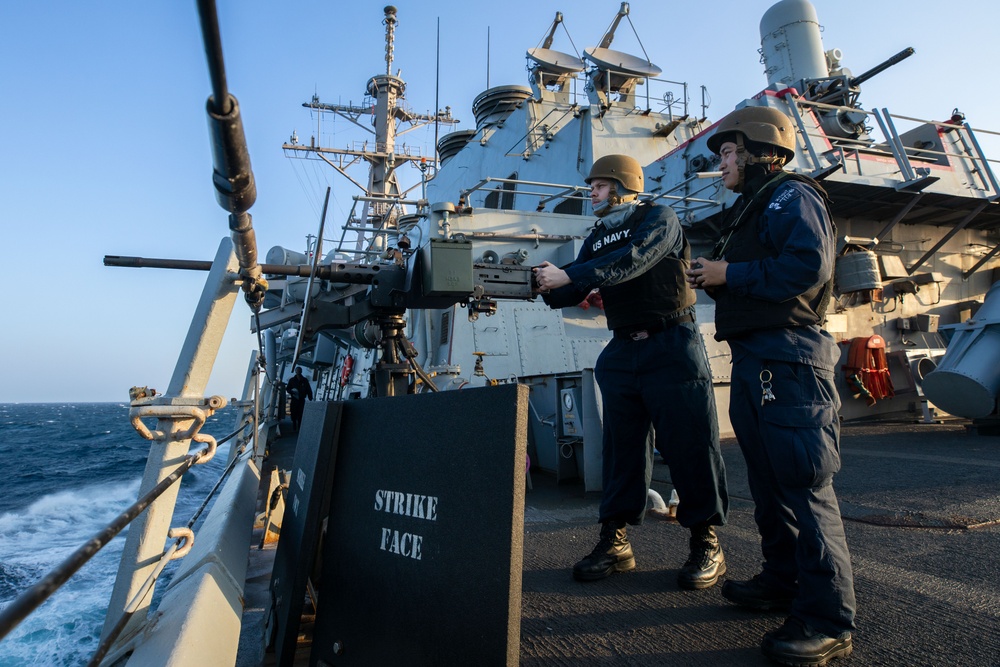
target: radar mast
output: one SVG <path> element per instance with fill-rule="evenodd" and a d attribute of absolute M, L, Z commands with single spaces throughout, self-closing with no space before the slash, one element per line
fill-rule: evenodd
<path fill-rule="evenodd" d="M 363 105 L 322 103 L 317 95 L 302 106 L 315 110 L 320 115 L 331 113 L 344 118 L 374 135 L 373 141 L 356 142 L 348 148 L 323 147 L 317 133 L 308 146 L 293 142 L 282 145 L 289 157 L 322 159 L 361 190 L 358 200 L 362 204 L 360 217 L 353 215 L 347 223 L 358 233 L 355 252 L 364 254 L 371 241 L 372 232 L 395 228 L 400 212 L 400 203 L 407 193 L 401 187 L 396 172 L 398 166 L 408 163 L 418 166 L 437 168 L 434 155 L 422 156 L 420 151 L 403 144 L 397 148 L 396 136 L 433 122 L 454 124 L 459 121 L 451 117 L 450 107 L 433 115 L 416 114 L 404 106 L 406 84 L 399 72 L 392 74 L 395 29 L 398 23 L 396 6 L 384 7 L 386 72 L 373 76 L 367 84 Z M 348 174 L 348 168 L 357 164 L 367 164 L 369 168 L 366 184 Z M 373 129 L 360 122 L 360 118 L 370 114 Z M 401 129 L 403 122 L 410 126 Z"/>

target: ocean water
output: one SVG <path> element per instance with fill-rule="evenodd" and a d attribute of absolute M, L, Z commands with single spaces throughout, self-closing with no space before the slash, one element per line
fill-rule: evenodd
<path fill-rule="evenodd" d="M 0 457 L 7 482 L 0 496 L 0 609 L 50 572 L 135 501 L 151 442 L 142 439 L 131 426 L 126 403 L 78 403 L 74 404 L 0 404 Z M 31 615 L 0 641 L 0 667 L 86 665 L 97 647 L 123 546 L 127 528 L 107 545 Z M 181 481 L 181 491 L 172 525 L 186 525 L 224 470 L 230 443 L 222 445 L 213 460 L 190 470 Z M 233 430 L 234 411 L 224 409 L 211 418 L 202 430 L 220 439 Z M 169 565 L 158 583 L 155 605 L 179 560 Z"/>

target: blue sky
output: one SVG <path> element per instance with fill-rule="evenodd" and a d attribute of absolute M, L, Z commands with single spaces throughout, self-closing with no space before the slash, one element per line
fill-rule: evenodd
<path fill-rule="evenodd" d="M 0 329 L 0 402 L 127 400 L 128 387 L 142 384 L 165 390 L 205 276 L 199 273 L 103 267 L 104 254 L 210 260 L 227 230 L 227 215 L 214 201 L 205 107 L 210 88 L 194 0 L 102 0 L 87 2 L 41 1 L 0 4 L 0 247 L 6 295 Z M 230 90 L 240 100 L 258 191 L 252 213 L 262 256 L 274 244 L 299 249 L 317 227 L 324 188 L 334 186 L 328 229 L 343 219 L 355 191 L 329 169 L 317 171 L 284 157 L 280 147 L 293 131 L 307 141 L 315 123 L 301 106 L 315 93 L 325 102 L 360 103 L 369 76 L 384 72 L 383 2 L 278 2 L 218 0 Z M 917 50 L 914 56 L 863 85 L 862 106 L 923 118 L 945 118 L 958 106 L 974 127 L 1000 131 L 1000 94 L 992 81 L 1000 10 L 993 0 L 970 0 L 953 6 L 924 0 L 815 0 L 826 48 L 841 48 L 846 65 L 857 75 L 910 45 Z M 620 6 L 615 0 L 508 0 L 502 3 L 400 1 L 394 66 L 407 82 L 407 103 L 416 112 L 431 113 L 435 98 L 435 47 L 438 19 L 441 27 L 440 106 L 450 105 L 462 128 L 472 127 L 471 100 L 489 85 L 526 84 L 524 52 L 542 41 L 556 11 L 562 11 L 573 45 L 560 28 L 553 48 L 568 52 L 596 45 Z M 760 17 L 773 1 L 673 3 L 635 0 L 630 15 L 647 53 L 669 79 L 689 82 L 695 104 L 699 85 L 707 86 L 712 102 L 707 115 L 715 120 L 766 85 L 758 58 Z M 249 335 L 249 312 L 240 300 L 208 391 L 233 397 L 240 388 L 255 338 Z M 324 142 L 342 145 L 362 136 L 344 123 L 323 129 Z M 641 54 L 630 26 L 623 21 L 612 48 Z M 433 130 L 407 134 L 406 141 L 433 151 Z M 983 136 L 989 155 L 1000 156 L 996 138 Z"/>

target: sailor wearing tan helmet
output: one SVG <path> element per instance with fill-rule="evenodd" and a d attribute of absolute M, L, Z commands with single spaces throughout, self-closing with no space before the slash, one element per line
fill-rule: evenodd
<path fill-rule="evenodd" d="M 561 269 L 547 262 L 535 268 L 536 280 L 547 304 L 555 309 L 576 306 L 599 288 L 609 328 L 615 333 L 595 364 L 595 376 L 601 390 L 603 405 L 603 492 L 599 511 L 600 537 L 593 551 L 574 566 L 573 576 L 580 581 L 591 581 L 634 568 L 635 560 L 626 533 L 627 524 L 638 525 L 643 521 L 651 477 L 653 448 L 650 427 L 655 427 L 656 444 L 668 466 L 679 495 L 678 521 L 691 530 L 690 552 L 677 577 L 678 585 L 689 590 L 713 587 L 725 570 L 725 559 L 713 526 L 724 525 L 728 506 L 725 471 L 719 446 L 717 418 L 708 357 L 694 317 L 695 294 L 686 284 L 684 271 L 689 265 L 690 249 L 674 211 L 637 200 L 645 185 L 640 164 L 628 155 L 607 155 L 595 161 L 586 180 L 591 187 L 591 201 L 598 220 L 575 261 Z"/>
<path fill-rule="evenodd" d="M 724 118 L 708 141 L 708 148 L 720 156 L 723 185 L 742 195 L 731 210 L 711 259 L 699 257 L 687 274 L 690 286 L 704 289 L 716 300 L 716 338 L 730 343 L 733 361 L 730 408 L 731 421 L 746 461 L 764 559 L 762 571 L 746 581 L 726 580 L 721 593 L 732 602 L 755 609 L 789 609 L 790 616 L 781 627 L 764 635 L 761 647 L 765 655 L 785 665 L 820 665 L 851 653 L 855 613 L 855 597 L 850 556 L 832 480 L 839 467 L 839 396 L 833 380 L 840 353 L 831 336 L 821 329 L 832 288 L 836 235 L 824 189 L 811 179 L 781 169 L 794 155 L 796 139 L 792 120 L 775 108 L 748 105 Z"/>

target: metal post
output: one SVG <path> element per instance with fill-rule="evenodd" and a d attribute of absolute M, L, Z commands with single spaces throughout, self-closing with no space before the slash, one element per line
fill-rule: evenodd
<path fill-rule="evenodd" d="M 963 280 L 967 280 L 985 264 L 1000 252 L 1000 244 L 998 244 L 989 252 L 985 255 L 967 271 L 963 272 Z"/>
<path fill-rule="evenodd" d="M 905 183 L 913 182 L 914 176 L 908 158 L 892 123 L 887 109 L 883 107 L 882 112 L 885 116 L 884 120 L 877 109 L 872 111 L 872 113 L 884 135 L 886 139 L 887 144 L 896 160 Z"/>
<path fill-rule="evenodd" d="M 983 201 L 974 209 L 967 214 L 962 220 L 919 259 L 911 266 L 907 270 L 907 274 L 911 275 L 930 258 L 953 237 L 967 226 L 978 214 L 984 210 L 988 203 L 987 201 Z"/>
<path fill-rule="evenodd" d="M 990 201 L 993 201 L 1000 197 L 1000 188 L 986 157 L 980 146 L 977 138 L 973 132 L 971 126 L 967 123 L 963 123 L 968 135 L 976 150 L 979 159 L 982 164 L 982 170 L 993 189 L 993 194 L 990 198 Z"/>
<path fill-rule="evenodd" d="M 821 164 L 818 156 L 814 148 L 809 134 L 805 126 L 804 121 L 797 104 L 796 100 L 792 99 L 788 102 L 788 106 L 791 111 L 795 121 L 802 135 L 803 142 L 812 160 L 815 172 L 823 169 L 823 165 Z"/>
<path fill-rule="evenodd" d="M 239 288 L 234 279 L 239 269 L 232 240 L 225 237 L 221 242 L 190 326 L 166 394 L 167 398 L 202 397 L 235 303 Z M 157 559 L 163 552 L 180 485 L 175 484 L 158 498 L 145 512 L 134 520 L 128 532 L 101 638 L 110 633 L 131 598 L 136 595 L 155 566 Z M 140 497 L 177 468 L 179 463 L 188 453 L 191 439 L 162 442 L 153 441 L 139 492 Z M 141 602 L 120 637 L 122 643 L 144 624 L 153 592 L 151 587 L 145 599 Z M 193 424 L 193 419 L 160 419 L 156 429 L 171 433 L 183 433 Z"/>
<path fill-rule="evenodd" d="M 923 196 L 923 191 L 915 194 L 897 215 L 897 216 L 880 230 L 875 237 L 878 242 L 881 243 L 889 232 L 902 220 Z"/>
<path fill-rule="evenodd" d="M 241 406 L 235 420 L 236 425 L 249 423 L 253 429 L 255 444 L 256 442 L 256 433 L 259 426 L 259 420 L 261 416 L 260 407 L 257 403 L 259 394 L 264 394 L 260 404 L 266 404 L 271 385 L 267 380 L 265 371 L 260 367 L 258 350 L 254 350 L 250 355 L 243 391 L 240 401 Z M 237 456 L 238 448 L 234 446 L 231 449 L 227 459 L 227 465 Z M 259 392 L 260 382 L 260 377 L 263 373 L 265 379 L 263 392 Z M 240 432 L 245 432 L 247 427 L 242 427 Z"/>

